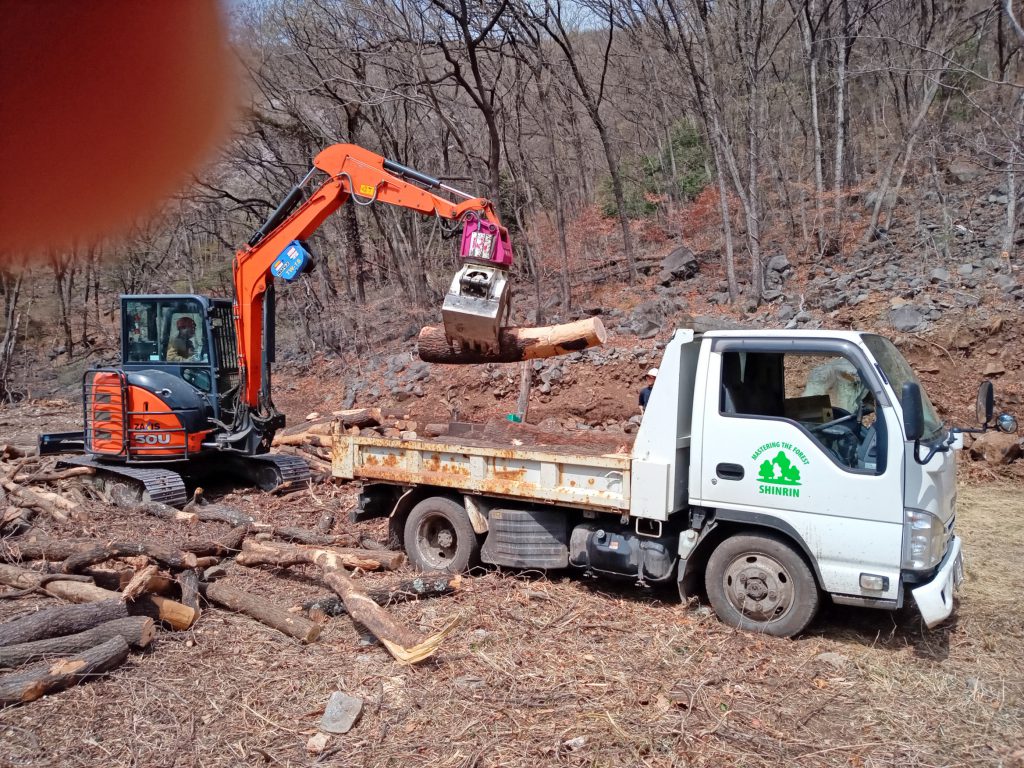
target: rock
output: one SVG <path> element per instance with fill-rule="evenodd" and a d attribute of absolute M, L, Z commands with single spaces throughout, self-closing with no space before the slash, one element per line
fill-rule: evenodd
<path fill-rule="evenodd" d="M 766 265 L 767 270 L 780 273 L 790 269 L 791 267 L 787 257 L 783 254 L 778 254 L 771 257 L 768 261 Z"/>
<path fill-rule="evenodd" d="M 830 312 L 835 310 L 841 307 L 847 303 L 847 295 L 840 293 L 835 293 L 821 298 L 821 306 L 823 311 Z"/>
<path fill-rule="evenodd" d="M 930 277 L 930 282 L 935 283 L 948 283 L 950 279 L 950 274 L 947 269 L 937 268 L 932 270 Z"/>
<path fill-rule="evenodd" d="M 1001 291 L 1008 293 L 1016 289 L 1017 283 L 1012 276 L 1004 274 L 997 274 L 992 281 Z"/>
<path fill-rule="evenodd" d="M 318 755 L 324 751 L 330 738 L 329 734 L 325 733 L 316 733 L 308 739 L 306 746 L 307 751 L 311 754 Z"/>
<path fill-rule="evenodd" d="M 977 460 L 983 460 L 987 463 L 994 466 L 1010 464 L 1021 455 L 1022 451 L 1019 439 L 1014 435 L 992 431 L 979 435 L 969 449 L 971 457 Z"/>
<path fill-rule="evenodd" d="M 662 284 L 666 284 L 674 279 L 681 280 L 689 279 L 695 276 L 699 270 L 699 265 L 692 251 L 684 246 L 680 246 L 672 251 L 662 260 L 661 267 L 662 272 L 658 279 Z"/>
<path fill-rule="evenodd" d="M 349 696 L 339 691 L 335 691 L 330 698 L 319 726 L 321 730 L 328 733 L 341 734 L 347 733 L 357 721 L 362 711 L 363 703 L 361 699 Z"/>
<path fill-rule="evenodd" d="M 954 160 L 947 166 L 946 173 L 949 180 L 955 183 L 967 183 L 975 180 L 980 177 L 983 171 L 980 167 L 971 162 L 963 160 Z"/>
<path fill-rule="evenodd" d="M 1009 201 L 1008 195 L 1004 193 L 993 191 L 993 193 L 989 194 L 986 199 L 988 203 L 998 205 L 1007 205 Z"/>
<path fill-rule="evenodd" d="M 967 277 L 971 275 L 975 268 L 973 264 L 965 263 L 958 266 L 957 271 L 958 275 L 962 277 Z"/>
<path fill-rule="evenodd" d="M 587 740 L 585 736 L 580 736 L 564 741 L 562 745 L 567 751 L 573 751 L 581 748 L 585 745 Z"/>
<path fill-rule="evenodd" d="M 999 361 L 991 361 L 986 366 L 982 374 L 987 377 L 996 376 L 1000 375 L 1006 372 L 1005 367 Z"/>
<path fill-rule="evenodd" d="M 796 313 L 796 309 L 790 304 L 782 304 L 777 311 L 777 318 L 781 321 L 787 321 L 794 317 Z"/>
<path fill-rule="evenodd" d="M 891 310 L 888 315 L 890 323 L 895 330 L 902 332 L 909 332 L 918 329 L 925 323 L 925 317 L 919 310 L 912 306 L 908 305 L 904 305 Z"/>
<path fill-rule="evenodd" d="M 842 654 L 835 652 L 823 652 L 814 657 L 816 662 L 817 661 L 828 664 L 838 669 L 843 667 L 849 662 L 849 658 Z"/>

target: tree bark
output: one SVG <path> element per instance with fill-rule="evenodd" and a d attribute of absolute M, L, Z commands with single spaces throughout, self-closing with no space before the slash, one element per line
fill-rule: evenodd
<path fill-rule="evenodd" d="M 0 668 L 11 668 L 50 656 L 75 654 L 87 650 L 120 635 L 131 648 L 144 648 L 149 646 L 156 634 L 155 624 L 151 618 L 142 616 L 129 616 L 105 622 L 82 632 L 0 648 Z"/>
<path fill-rule="evenodd" d="M 219 583 L 200 583 L 200 591 L 209 601 L 227 609 L 243 614 L 304 643 L 312 642 L 319 636 L 321 629 L 319 625 L 303 617 L 295 615 L 263 598 L 233 587 Z"/>
<path fill-rule="evenodd" d="M 103 623 L 127 617 L 128 611 L 126 604 L 117 599 L 79 605 L 59 605 L 0 625 L 0 647 L 20 645 L 49 638 L 82 632 Z"/>
<path fill-rule="evenodd" d="M 199 584 L 199 574 L 197 570 L 187 570 L 180 573 L 177 578 L 181 591 L 181 596 L 180 600 L 182 604 L 190 607 L 195 611 L 197 618 L 201 615 Z"/>
<path fill-rule="evenodd" d="M 47 694 L 66 689 L 84 680 L 117 667 L 127 659 L 129 647 L 124 638 L 119 635 L 104 643 L 74 656 L 58 660 L 49 665 L 10 674 L 0 678 L 0 707 L 33 701 Z"/>
<path fill-rule="evenodd" d="M 442 327 L 428 326 L 421 330 L 418 340 L 418 352 L 421 359 L 427 362 L 446 364 L 477 364 L 491 362 L 506 363 L 562 355 L 603 344 L 608 336 L 599 318 L 592 317 L 565 324 L 535 328 L 505 328 L 500 331 L 499 350 L 495 355 L 462 349 L 455 349 L 448 341 Z"/>

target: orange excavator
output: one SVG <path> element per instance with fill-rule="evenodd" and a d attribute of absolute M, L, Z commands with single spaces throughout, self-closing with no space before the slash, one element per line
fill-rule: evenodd
<path fill-rule="evenodd" d="M 41 435 L 40 454 L 82 451 L 83 455 L 64 459 L 63 464 L 88 466 L 138 483 L 145 498 L 178 506 L 187 500 L 186 480 L 198 482 L 212 473 L 239 475 L 267 490 L 309 478 L 309 468 L 300 458 L 269 453 L 275 432 L 285 426 L 285 417 L 274 405 L 271 394 L 271 366 L 274 356 L 274 280 L 292 281 L 315 268 L 317 261 L 306 241 L 332 212 L 348 201 L 361 205 L 385 202 L 461 225 L 461 265 L 441 306 L 445 331 L 451 344 L 483 352 L 497 351 L 499 330 L 509 314 L 508 271 L 513 259 L 510 241 L 490 201 L 461 192 L 439 180 L 351 144 L 337 144 L 320 151 L 308 173 L 234 257 L 234 301 L 194 295 L 134 295 L 121 297 L 121 366 L 88 370 L 83 381 L 84 431 Z M 328 177 L 309 194 L 306 189 L 320 174 Z"/>

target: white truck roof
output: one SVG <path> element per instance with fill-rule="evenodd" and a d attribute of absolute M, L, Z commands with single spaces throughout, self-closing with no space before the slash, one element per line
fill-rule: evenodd
<path fill-rule="evenodd" d="M 736 330 L 721 330 L 709 331 L 702 334 L 703 338 L 792 338 L 796 337 L 809 339 L 816 338 L 839 339 L 858 342 L 865 331 L 822 329 L 756 329 L 746 330 L 738 329 Z"/>

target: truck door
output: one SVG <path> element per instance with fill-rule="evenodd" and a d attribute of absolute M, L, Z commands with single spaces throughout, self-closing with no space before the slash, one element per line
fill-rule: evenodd
<path fill-rule="evenodd" d="M 815 566 L 826 592 L 887 601 L 899 595 L 903 510 L 902 474 L 903 440 L 895 414 L 877 374 L 856 343 L 838 339 L 746 339 L 721 337 L 712 340 L 702 430 L 701 478 L 690 478 L 701 494 L 699 505 L 716 509 L 719 518 L 775 528 L 796 539 Z M 865 573 L 883 576 L 887 581 L 884 590 L 862 590 L 860 575 Z"/>

